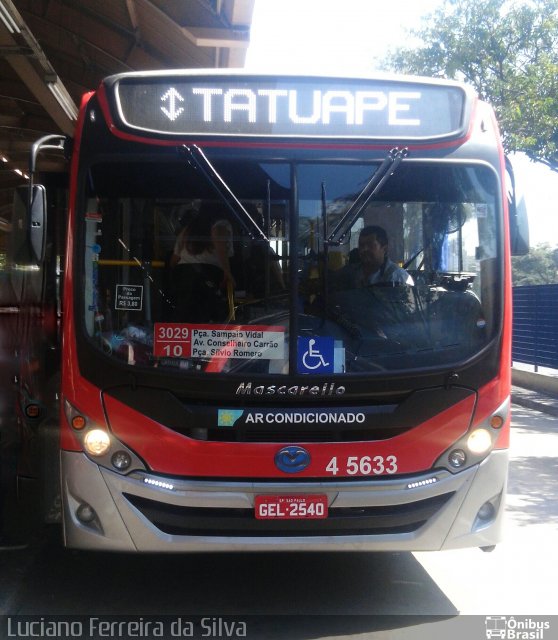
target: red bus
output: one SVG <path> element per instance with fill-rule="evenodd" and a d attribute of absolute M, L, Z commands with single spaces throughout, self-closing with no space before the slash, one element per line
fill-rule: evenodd
<path fill-rule="evenodd" d="M 71 548 L 151 552 L 229 550 L 435 550 L 472 546 L 490 548 L 500 540 L 507 472 L 510 421 L 511 243 L 521 244 L 520 227 L 494 114 L 468 87 L 455 82 L 403 77 L 370 78 L 284 77 L 217 71 L 173 71 L 122 74 L 110 77 L 83 100 L 72 147 L 63 309 L 62 375 L 60 389 L 60 485 L 64 543 Z"/>

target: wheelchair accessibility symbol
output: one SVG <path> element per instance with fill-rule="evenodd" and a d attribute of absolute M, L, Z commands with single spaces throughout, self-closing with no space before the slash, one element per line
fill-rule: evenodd
<path fill-rule="evenodd" d="M 326 337 L 299 337 L 297 346 L 298 348 L 298 373 L 332 373 L 334 370 L 334 339 Z"/>

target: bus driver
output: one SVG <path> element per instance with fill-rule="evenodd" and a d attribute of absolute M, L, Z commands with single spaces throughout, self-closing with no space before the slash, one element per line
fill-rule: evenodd
<path fill-rule="evenodd" d="M 344 289 L 351 289 L 381 283 L 392 283 L 413 286 L 415 282 L 408 272 L 389 259 L 388 254 L 388 239 L 386 231 L 382 227 L 375 225 L 370 225 L 363 228 L 360 233 L 358 245 L 358 260 L 354 263 L 350 262 L 336 274 L 338 287 Z"/>

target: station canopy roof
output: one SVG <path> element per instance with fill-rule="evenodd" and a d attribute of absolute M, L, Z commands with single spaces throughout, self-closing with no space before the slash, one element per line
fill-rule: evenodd
<path fill-rule="evenodd" d="M 26 182 L 29 150 L 33 142 L 44 135 L 56 133 L 72 134 L 81 97 L 84 93 L 97 88 L 102 78 L 115 73 L 161 69 L 243 67 L 248 43 L 254 0 L 0 0 L 0 221 L 8 219 L 14 188 Z M 58 152 L 42 157 L 38 169 L 44 171 L 65 171 L 65 165 Z"/>

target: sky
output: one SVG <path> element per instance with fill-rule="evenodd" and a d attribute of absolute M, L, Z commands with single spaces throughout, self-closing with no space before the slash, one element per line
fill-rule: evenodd
<path fill-rule="evenodd" d="M 256 72 L 343 74 L 372 74 L 378 69 L 378 62 L 389 48 L 395 49 L 401 42 L 409 47 L 419 43 L 408 33 L 411 28 L 420 28 L 424 18 L 441 4 L 441 0 L 393 0 L 386 2 L 375 0 L 256 0 L 251 31 L 251 40 L 246 59 L 245 69 Z M 540 163 L 533 163 L 521 154 L 512 158 L 518 188 L 524 191 L 529 218 L 531 247 L 543 243 L 558 246 L 558 205 L 558 175 Z"/>

